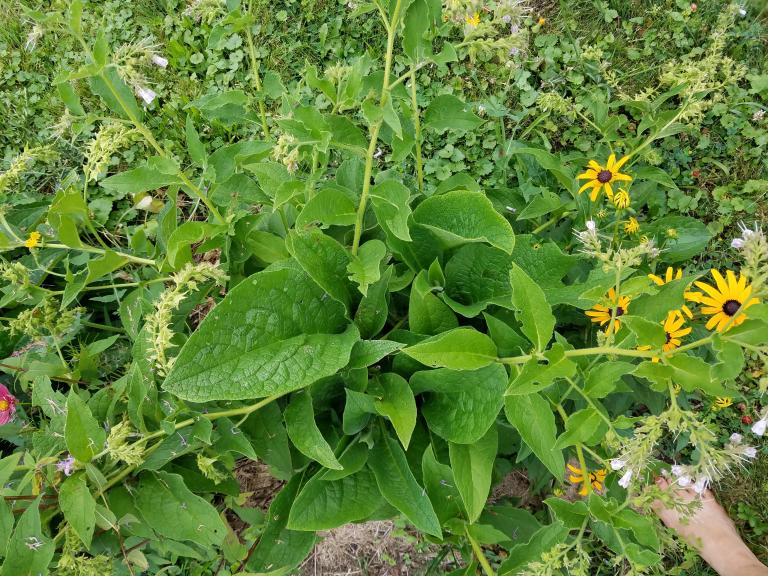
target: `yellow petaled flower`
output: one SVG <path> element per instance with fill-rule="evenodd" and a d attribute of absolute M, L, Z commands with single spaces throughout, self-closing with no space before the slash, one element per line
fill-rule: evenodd
<path fill-rule="evenodd" d="M 465 18 L 466 23 L 473 27 L 479 25 L 480 21 L 480 16 L 478 12 L 475 12 L 471 15 L 467 15 Z"/>
<path fill-rule="evenodd" d="M 537 22 L 540 26 L 545 24 L 546 23 L 546 19 L 544 17 L 540 17 Z"/>
<path fill-rule="evenodd" d="M 717 411 L 718 410 L 722 410 L 727 408 L 731 406 L 733 402 L 732 398 L 728 397 L 716 397 L 716 398 L 713 404 L 713 409 Z"/>
<path fill-rule="evenodd" d="M 616 208 L 623 209 L 629 207 L 630 203 L 630 197 L 628 192 L 624 188 L 620 188 L 613 198 L 613 202 Z"/>
<path fill-rule="evenodd" d="M 683 269 L 679 268 L 676 272 L 673 267 L 669 266 L 666 271 L 664 277 L 653 274 L 649 274 L 648 277 L 658 286 L 662 286 L 672 281 L 681 279 L 683 275 Z M 690 319 L 692 319 L 693 315 L 690 309 L 684 304 L 679 310 Z M 685 293 L 686 297 L 691 293 Z"/>
<path fill-rule="evenodd" d="M 579 492 L 580 495 L 585 496 L 589 493 L 589 483 L 591 483 L 593 489 L 598 491 L 602 489 L 605 478 L 607 474 L 607 470 L 605 469 L 596 470 L 588 473 L 589 480 L 587 481 L 584 474 L 581 469 L 570 464 L 567 464 L 567 468 L 572 473 L 568 476 L 568 480 L 573 484 L 582 484 L 582 487 Z"/>
<path fill-rule="evenodd" d="M 711 273 L 716 283 L 716 287 L 701 281 L 693 283 L 705 293 L 693 292 L 685 295 L 687 299 L 704 305 L 701 310 L 703 313 L 711 316 L 706 325 L 707 329 L 716 328 L 717 332 L 722 332 L 728 328 L 739 325 L 747 319 L 745 310 L 760 301 L 757 297 L 750 298 L 752 291 L 752 285 L 747 285 L 747 278 L 741 273 L 738 279 L 733 271 L 726 271 L 727 281 L 718 270 L 712 269 Z"/>
<path fill-rule="evenodd" d="M 630 300 L 627 296 L 620 296 L 617 300 L 614 288 L 610 288 L 607 297 L 610 305 L 595 304 L 591 309 L 584 313 L 591 318 L 591 322 L 598 323 L 602 326 L 607 323 L 609 324 L 605 331 L 608 335 L 612 330 L 616 333 L 620 328 L 621 324 L 619 318 L 627 312 Z M 615 318 L 611 321 L 614 307 L 615 309 Z"/>
<path fill-rule="evenodd" d="M 673 310 L 668 313 L 667 317 L 663 323 L 663 327 L 666 335 L 666 341 L 662 348 L 663 352 L 668 352 L 677 348 L 681 345 L 681 338 L 687 335 L 692 331 L 691 327 L 682 328 L 685 323 L 685 319 L 678 310 Z"/>
<path fill-rule="evenodd" d="M 638 221 L 634 217 L 630 217 L 628 221 L 624 225 L 624 229 L 625 233 L 629 234 L 633 234 L 639 231 L 640 227 Z"/>
<path fill-rule="evenodd" d="M 24 246 L 31 249 L 37 247 L 41 238 L 41 233 L 34 231 L 29 234 L 28 238 L 24 242 Z"/>
<path fill-rule="evenodd" d="M 605 167 L 594 160 L 588 161 L 588 167 L 584 173 L 578 175 L 576 179 L 586 179 L 589 181 L 582 185 L 578 192 L 581 193 L 586 189 L 591 188 L 590 197 L 590 201 L 595 201 L 603 187 L 609 199 L 613 199 L 613 183 L 623 181 L 632 181 L 631 177 L 618 171 L 629 159 L 628 155 L 616 161 L 615 154 L 611 154 Z"/>
<path fill-rule="evenodd" d="M 668 237 L 673 239 L 678 237 L 678 234 L 676 229 L 674 228 L 671 228 L 667 229 L 666 234 Z"/>

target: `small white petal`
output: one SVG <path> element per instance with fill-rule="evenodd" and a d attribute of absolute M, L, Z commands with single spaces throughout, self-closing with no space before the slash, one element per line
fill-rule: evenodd
<path fill-rule="evenodd" d="M 759 436 L 763 436 L 768 428 L 768 420 L 764 419 L 761 419 L 753 425 L 751 429 L 753 433 Z"/>
<path fill-rule="evenodd" d="M 619 470 L 625 467 L 627 463 L 626 460 L 618 459 L 614 459 L 610 462 L 612 470 Z"/>
<path fill-rule="evenodd" d="M 158 95 L 152 90 L 148 88 L 139 87 L 136 91 L 137 95 L 147 104 L 151 104 Z"/>
<path fill-rule="evenodd" d="M 632 478 L 633 472 L 632 470 L 628 470 L 622 477 L 618 482 L 618 484 L 622 487 L 626 489 L 628 488 Z"/>
<path fill-rule="evenodd" d="M 709 483 L 709 477 L 704 476 L 697 479 L 692 489 L 698 494 L 702 494 L 707 487 Z"/>
<path fill-rule="evenodd" d="M 734 444 L 739 444 L 742 442 L 743 438 L 742 434 L 737 433 L 733 433 L 730 437 L 730 442 Z"/>
<path fill-rule="evenodd" d="M 169 62 L 168 59 L 158 55 L 152 55 L 151 60 L 157 66 L 162 68 L 166 68 Z"/>
<path fill-rule="evenodd" d="M 678 485 L 682 487 L 686 487 L 690 485 L 692 481 L 692 479 L 688 476 L 680 476 L 677 481 Z"/>
<path fill-rule="evenodd" d="M 755 447 L 749 446 L 744 448 L 744 453 L 743 451 L 744 456 L 751 459 L 756 458 L 757 454 L 757 450 Z"/>
<path fill-rule="evenodd" d="M 684 473 L 684 467 L 680 465 L 673 465 L 671 468 L 671 472 L 674 476 L 678 477 L 681 477 Z"/>
<path fill-rule="evenodd" d="M 741 238 L 734 238 L 731 243 L 731 247 L 736 249 L 740 249 L 744 247 L 744 240 Z"/>
<path fill-rule="evenodd" d="M 586 222 L 586 226 L 589 231 L 595 231 L 596 227 L 596 225 L 595 221 L 591 220 L 590 220 Z"/>
<path fill-rule="evenodd" d="M 745 17 L 747 13 L 747 12 L 744 8 L 740 8 L 739 10 L 739 14 L 741 17 Z"/>

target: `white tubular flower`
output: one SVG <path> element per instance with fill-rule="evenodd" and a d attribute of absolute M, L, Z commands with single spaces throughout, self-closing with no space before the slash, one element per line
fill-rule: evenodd
<path fill-rule="evenodd" d="M 730 442 L 734 444 L 739 444 L 742 442 L 743 438 L 742 434 L 737 433 L 733 433 L 730 437 Z"/>
<path fill-rule="evenodd" d="M 588 220 L 586 223 L 586 227 L 590 232 L 594 232 L 596 229 L 596 224 L 594 220 Z"/>
<path fill-rule="evenodd" d="M 680 476 L 677 481 L 678 485 L 682 487 L 686 487 L 690 485 L 692 481 L 691 477 L 687 476 Z"/>
<path fill-rule="evenodd" d="M 731 243 L 731 247 L 736 249 L 740 249 L 744 247 L 744 240 L 741 238 L 734 238 Z"/>
<path fill-rule="evenodd" d="M 138 87 L 136 90 L 137 95 L 148 105 L 152 103 L 157 96 L 157 95 L 152 89 L 142 87 Z"/>
<path fill-rule="evenodd" d="M 742 7 L 740 8 L 739 8 L 738 12 L 741 17 L 745 17 L 747 14 L 747 10 Z"/>
<path fill-rule="evenodd" d="M 703 476 L 698 478 L 693 486 L 693 490 L 698 494 L 702 494 L 708 486 L 710 481 L 707 476 Z"/>
<path fill-rule="evenodd" d="M 616 471 L 621 469 L 625 467 L 627 463 L 627 461 L 622 459 L 613 459 L 610 463 L 612 470 Z"/>
<path fill-rule="evenodd" d="M 152 58 L 151 59 L 152 63 L 161 68 L 165 68 L 167 67 L 169 62 L 167 58 L 155 54 L 150 57 Z"/>
<path fill-rule="evenodd" d="M 633 473 L 633 471 L 632 470 L 628 470 L 622 477 L 618 482 L 618 484 L 622 487 L 626 489 L 629 487 Z"/>
<path fill-rule="evenodd" d="M 757 421 L 751 428 L 752 432 L 758 436 L 763 436 L 768 428 L 768 420 L 763 418 Z"/>
<path fill-rule="evenodd" d="M 671 472 L 674 476 L 679 478 L 679 477 L 683 476 L 684 472 L 684 467 L 680 465 L 673 465 L 671 468 Z"/>
<path fill-rule="evenodd" d="M 757 454 L 757 450 L 756 448 L 751 446 L 748 446 L 743 448 L 743 453 L 746 458 L 752 459 L 756 458 Z"/>

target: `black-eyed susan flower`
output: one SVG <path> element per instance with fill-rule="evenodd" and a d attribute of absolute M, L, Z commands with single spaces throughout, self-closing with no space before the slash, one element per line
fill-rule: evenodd
<path fill-rule="evenodd" d="M 28 248 L 34 248 L 38 246 L 40 242 L 41 236 L 40 232 L 34 231 L 29 234 L 28 238 L 24 242 L 24 246 Z"/>
<path fill-rule="evenodd" d="M 590 197 L 590 201 L 595 201 L 603 188 L 609 199 L 613 199 L 613 186 L 616 182 L 633 180 L 630 176 L 619 172 L 622 166 L 628 161 L 629 157 L 627 155 L 616 162 L 615 154 L 611 154 L 605 167 L 594 160 L 588 161 L 588 167 L 584 173 L 578 175 L 576 179 L 586 179 L 589 181 L 582 185 L 578 192 L 580 194 L 586 189 L 591 188 Z"/>
<path fill-rule="evenodd" d="M 630 234 L 634 234 L 638 232 L 640 228 L 639 223 L 634 217 L 630 217 L 628 221 L 626 221 L 623 228 L 625 233 Z"/>
<path fill-rule="evenodd" d="M 480 21 L 480 16 L 478 12 L 474 12 L 474 13 L 465 17 L 465 20 L 468 25 L 475 27 L 479 25 Z"/>
<path fill-rule="evenodd" d="M 692 331 L 692 327 L 684 327 L 685 319 L 677 309 L 669 312 L 663 324 L 666 337 L 666 341 L 662 347 L 663 352 L 668 352 L 677 348 L 681 345 L 681 339 Z"/>
<path fill-rule="evenodd" d="M 617 209 L 624 209 L 629 207 L 631 200 L 628 192 L 624 188 L 619 188 L 613 198 L 613 203 Z"/>
<path fill-rule="evenodd" d="M 605 334 L 609 334 L 612 330 L 617 333 L 620 328 L 620 317 L 627 312 L 630 301 L 629 297 L 620 295 L 617 299 L 615 289 L 611 288 L 608 293 L 607 298 L 609 306 L 601 304 L 596 304 L 584 313 L 591 318 L 591 322 L 598 323 L 602 326 L 608 323 Z M 615 317 L 612 322 L 613 309 L 615 308 Z"/>
<path fill-rule="evenodd" d="M 747 278 L 741 273 L 738 280 L 734 272 L 726 271 L 727 281 L 718 270 L 712 269 L 711 273 L 715 281 L 716 287 L 701 281 L 693 283 L 705 293 L 693 292 L 686 295 L 687 299 L 704 305 L 701 310 L 703 313 L 711 316 L 706 325 L 707 329 L 715 328 L 718 332 L 722 332 L 728 328 L 739 325 L 747 319 L 746 309 L 755 304 L 759 303 L 759 298 L 751 297 L 752 291 L 752 285 L 747 285 Z"/>
<path fill-rule="evenodd" d="M 567 467 L 571 474 L 569 474 L 568 479 L 572 484 L 577 485 L 581 484 L 582 486 L 579 492 L 580 495 L 585 496 L 589 493 L 589 483 L 594 490 L 602 490 L 607 473 L 607 469 L 600 469 L 593 472 L 588 472 L 586 476 L 581 469 L 568 463 Z"/>
<path fill-rule="evenodd" d="M 662 286 L 672 281 L 681 279 L 683 275 L 683 269 L 679 267 L 676 271 L 672 266 L 668 267 L 663 277 L 655 274 L 649 274 L 648 277 L 658 286 Z M 692 319 L 693 315 L 690 309 L 684 304 L 680 309 L 681 312 L 690 319 Z M 685 293 L 687 298 L 689 293 Z"/>
<path fill-rule="evenodd" d="M 716 397 L 713 403 L 713 410 L 717 411 L 725 409 L 729 407 L 733 404 L 733 399 L 730 397 Z"/>

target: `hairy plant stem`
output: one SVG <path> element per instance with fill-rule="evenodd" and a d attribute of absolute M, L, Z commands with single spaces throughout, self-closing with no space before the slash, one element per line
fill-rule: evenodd
<path fill-rule="evenodd" d="M 417 99 L 416 68 L 413 65 L 410 70 L 410 88 L 415 136 L 415 155 L 417 178 L 418 191 L 423 194 L 423 172 L 422 159 L 421 136 L 421 130 L 420 117 Z"/>
<path fill-rule="evenodd" d="M 109 249 L 104 249 L 86 245 L 75 247 L 57 243 L 46 243 L 41 247 L 50 248 L 71 250 L 75 250 L 102 255 L 109 251 L 134 263 L 156 266 L 155 260 L 140 257 L 125 253 Z"/>
<path fill-rule="evenodd" d="M 587 490 L 587 497 L 593 490 L 592 483 L 590 477 L 586 464 L 581 443 L 577 443 L 575 446 L 578 460 L 580 465 L 581 470 L 584 484 Z"/>
<path fill-rule="evenodd" d="M 262 92 L 262 86 L 258 70 L 258 61 L 256 57 L 255 48 L 251 27 L 252 23 L 248 23 L 245 27 L 250 59 L 252 76 L 255 90 L 258 92 Z M 259 97 L 258 104 L 262 129 L 265 139 L 270 139 L 270 134 L 267 122 L 265 106 L 262 98 Z M 252 16 L 253 1 L 249 1 L 248 8 L 248 14 Z"/>
<path fill-rule="evenodd" d="M 600 346 L 580 349 L 566 350 L 563 356 L 570 357 L 589 356 L 603 354 L 644 358 L 648 358 L 659 357 L 663 360 L 684 351 L 697 348 L 707 344 L 711 342 L 713 337 L 710 335 L 675 349 L 668 352 L 663 352 L 648 350 L 625 349 L 612 346 Z M 542 359 L 543 357 L 539 354 L 528 354 L 512 357 L 502 357 L 497 359 L 499 362 L 510 365 L 523 364 L 532 359 Z M 721 339 L 728 340 L 726 336 L 721 335 Z"/>
<path fill-rule="evenodd" d="M 370 190 L 373 162 L 379 133 L 383 120 L 379 119 L 370 126 L 370 139 L 367 151 L 364 173 L 364 181 L 356 217 L 352 248 L 352 255 L 357 254 L 360 242 L 368 196 Z M 393 12 L 391 21 L 387 21 L 383 12 L 382 16 L 387 32 L 387 46 L 385 58 L 384 71 L 379 105 L 382 109 L 387 102 L 390 92 L 389 78 L 391 71 L 395 38 L 402 0 L 397 0 Z"/>
<path fill-rule="evenodd" d="M 472 537 L 469 531 L 468 525 L 465 529 L 465 533 L 470 543 L 474 553 L 483 569 L 484 573 L 488 576 L 496 576 L 494 572 L 477 541 Z"/>

